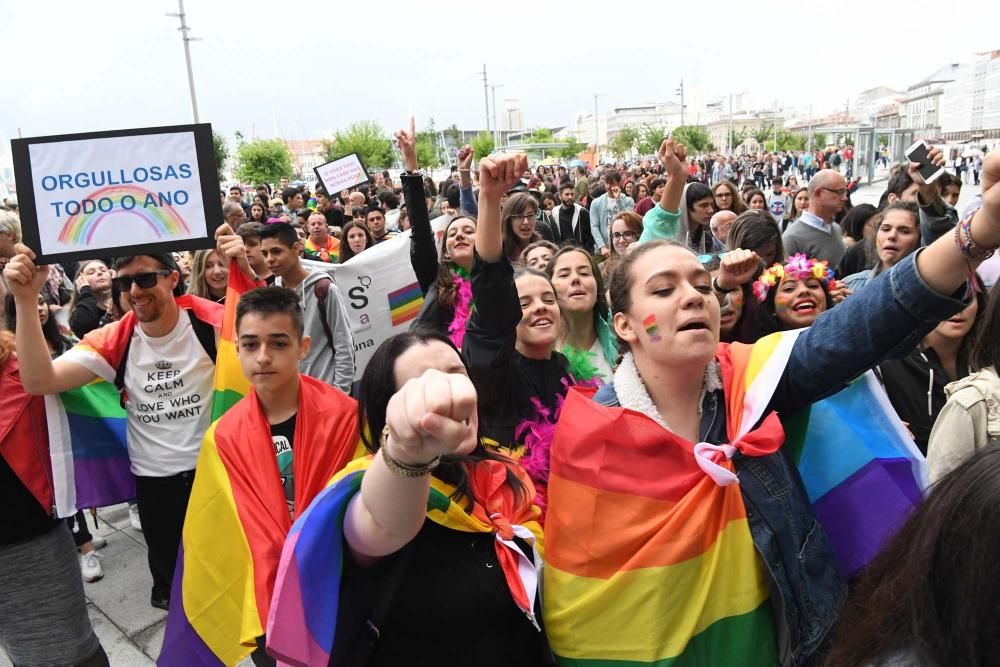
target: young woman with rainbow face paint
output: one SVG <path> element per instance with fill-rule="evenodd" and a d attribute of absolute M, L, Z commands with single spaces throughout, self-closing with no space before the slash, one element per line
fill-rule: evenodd
<path fill-rule="evenodd" d="M 792 256 L 783 264 L 775 264 L 764 270 L 753 286 L 754 295 L 763 304 L 759 316 L 758 337 L 778 331 L 808 327 L 825 311 L 834 305 L 829 289 L 836 282 L 826 262 L 813 259 L 800 252 Z"/>
<path fill-rule="evenodd" d="M 715 281 L 694 252 L 674 242 L 661 240 L 639 245 L 616 267 L 609 284 L 614 329 L 625 355 L 612 380 L 592 397 L 599 406 L 648 417 L 636 439 L 659 427 L 691 445 L 675 455 L 702 457 L 709 451 L 715 466 L 725 465 L 738 483 L 749 521 L 757 567 L 748 567 L 746 577 L 762 571 L 774 605 L 774 640 L 781 663 L 800 664 L 822 659 L 822 648 L 836 619 L 847 586 L 822 527 L 817 521 L 799 475 L 783 450 L 755 453 L 729 434 L 727 423 L 741 414 L 738 397 L 732 349 L 720 344 L 720 304 L 715 292 L 733 290 L 758 270 L 756 253 L 740 250 L 726 256 Z M 768 358 L 781 360 L 767 402 L 754 408 L 764 415 L 792 416 L 842 387 L 892 353 L 913 347 L 939 323 L 952 317 L 968 305 L 967 276 L 1000 242 L 1000 177 L 1000 154 L 991 157 L 992 174 L 983 207 L 957 229 L 958 244 L 950 234 L 895 264 L 890 275 L 875 280 L 835 308 L 829 309 L 827 267 L 802 257 L 791 261 L 795 281 L 782 329 L 811 324 L 797 333 L 781 333 L 780 357 L 773 337 L 752 347 Z M 560 419 L 576 426 L 575 439 L 600 452 L 605 413 L 593 408 L 575 410 L 575 395 Z M 631 621 L 591 609 L 587 619 L 547 616 L 552 637 L 589 622 L 614 635 Z M 649 580 L 624 581 L 616 595 L 638 600 Z M 658 155 L 671 175 L 678 160 L 673 140 L 666 140 Z M 613 516 L 614 500 L 597 498 L 597 505 L 587 507 L 587 516 Z M 552 493 L 550 516 L 561 515 L 560 502 L 570 507 L 572 497 Z M 556 523 L 547 525 L 547 553 L 559 552 Z M 764 299 L 776 297 L 785 274 L 782 266 L 781 276 L 771 276 Z M 698 462 L 702 471 L 721 486 L 719 470 Z M 761 416 L 750 428 L 751 435 L 770 417 Z M 637 485 L 643 484 L 642 471 L 633 471 Z M 632 556 L 642 559 L 644 540 Z M 705 538 L 715 534 L 705 525 Z"/>

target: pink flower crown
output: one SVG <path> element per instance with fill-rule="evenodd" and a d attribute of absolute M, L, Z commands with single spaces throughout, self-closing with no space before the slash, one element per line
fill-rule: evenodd
<path fill-rule="evenodd" d="M 786 279 L 800 280 L 810 278 L 820 279 L 824 287 L 828 287 L 834 276 L 833 272 L 828 266 L 828 261 L 810 258 L 803 253 L 798 253 L 788 258 L 785 264 L 776 263 L 761 274 L 758 280 L 754 282 L 752 288 L 755 295 L 760 302 L 765 301 L 771 287 L 779 284 Z"/>

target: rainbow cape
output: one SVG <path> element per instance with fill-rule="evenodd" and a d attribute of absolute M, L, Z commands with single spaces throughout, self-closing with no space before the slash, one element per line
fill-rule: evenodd
<path fill-rule="evenodd" d="M 310 237 L 306 239 L 303 250 L 307 258 L 330 263 L 338 263 L 340 255 L 340 241 L 333 236 L 329 236 L 327 242 L 326 247 L 321 248 L 314 243 Z"/>
<path fill-rule="evenodd" d="M 607 408 L 591 401 L 591 392 L 570 389 L 552 444 L 546 525 L 547 557 L 544 586 L 545 620 L 550 643 L 561 665 L 596 665 L 777 664 L 778 650 L 769 587 L 758 561 L 731 456 L 737 450 L 751 457 L 777 452 L 785 435 L 775 412 L 761 419 L 784 369 L 795 336 L 774 335 L 753 346 L 720 345 L 718 357 L 726 396 L 728 445 L 693 444 L 667 430 L 647 416 L 624 408 Z"/>
<path fill-rule="evenodd" d="M 256 637 L 263 635 L 281 550 L 292 523 L 276 460 L 269 424 L 253 390 L 210 427 L 204 438 L 183 531 L 182 546 L 175 575 L 164 641 L 159 660 L 160 664 L 234 665 L 254 651 Z M 357 434 L 355 401 L 336 389 L 307 376 L 300 376 L 298 413 L 295 426 L 293 469 L 296 512 L 304 510 L 338 470 L 361 451 Z"/>
<path fill-rule="evenodd" d="M 341 576 L 345 554 L 343 523 L 348 503 L 360 489 L 364 472 L 371 462 L 370 456 L 353 462 L 337 475 L 293 526 L 283 549 L 267 627 L 268 652 L 284 664 L 314 667 L 327 666 L 334 645 Z M 512 539 L 515 535 L 533 545 L 538 559 L 542 554 L 542 536 L 538 508 L 517 503 L 506 479 L 505 465 L 494 461 L 482 461 L 470 467 L 470 486 L 485 507 L 476 502 L 471 513 L 451 499 L 454 487 L 432 476 L 427 506 L 427 519 L 451 529 L 467 532 L 497 534 L 496 550 L 515 603 L 532 618 L 540 562 L 533 562 L 532 554 L 524 554 Z M 534 492 L 529 480 L 515 467 L 531 496 Z"/>
<path fill-rule="evenodd" d="M 128 457 L 126 431 L 127 415 L 113 381 L 137 322 L 131 311 L 118 321 L 91 332 L 63 356 L 93 371 L 98 377 L 86 386 L 64 392 L 57 396 L 46 396 L 46 416 L 49 433 L 55 502 L 58 517 L 72 516 L 78 509 L 108 506 L 135 499 L 135 484 Z M 225 310 L 220 304 L 189 295 L 177 297 L 176 301 L 182 309 L 192 311 L 197 318 L 220 331 L 214 379 L 212 414 L 214 420 L 248 392 L 249 384 L 243 375 L 236 355 L 235 338 L 235 310 L 240 294 L 258 286 L 240 271 L 234 261 L 230 269 Z"/>
<path fill-rule="evenodd" d="M 843 574 L 848 577 L 855 575 L 869 563 L 922 500 L 929 483 L 926 461 L 891 405 L 883 388 L 870 370 L 838 393 L 813 405 L 795 417 L 785 420 L 787 435 L 786 446 L 797 466 L 816 515 L 827 533 Z"/>

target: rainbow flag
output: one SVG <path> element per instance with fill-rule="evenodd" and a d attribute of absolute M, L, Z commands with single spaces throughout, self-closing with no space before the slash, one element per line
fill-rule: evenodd
<path fill-rule="evenodd" d="M 569 391 L 552 445 L 546 525 L 547 563 L 544 586 L 544 616 L 549 639 L 560 665 L 630 665 L 735 664 L 774 665 L 779 658 L 769 585 L 760 566 L 731 457 L 737 450 L 751 457 L 777 452 L 785 435 L 776 414 L 763 415 L 777 384 L 796 336 L 778 334 L 754 346 L 720 346 L 719 356 L 726 398 L 730 445 L 718 446 L 691 443 L 663 428 L 650 417 L 627 409 L 605 407 L 592 401 L 590 392 L 574 388 Z"/>
<path fill-rule="evenodd" d="M 352 462 L 340 472 L 293 525 L 283 549 L 267 625 L 268 652 L 283 664 L 313 667 L 326 667 L 334 648 L 341 578 L 344 562 L 343 522 L 348 503 L 360 489 L 364 471 L 370 465 L 371 456 Z M 538 508 L 517 503 L 506 480 L 506 465 L 493 461 L 483 461 L 470 468 L 470 484 L 478 501 L 470 512 L 465 511 L 464 500 L 453 501 L 456 488 L 432 476 L 427 505 L 427 519 L 445 527 L 469 533 L 495 533 L 498 558 L 515 604 L 533 621 L 539 563 L 533 562 L 532 554 L 524 554 L 512 539 L 515 535 L 532 545 L 540 558 L 542 554 L 542 539 Z M 516 471 L 533 496 L 533 487 L 525 474 L 516 467 Z M 502 528 L 492 522 L 497 515 L 504 519 Z"/>
<path fill-rule="evenodd" d="M 96 379 L 86 386 L 64 392 L 57 396 L 49 395 L 45 396 L 57 517 L 71 516 L 79 509 L 109 506 L 135 499 L 135 479 L 131 472 L 126 443 L 126 410 L 121 406 L 119 393 L 112 383 Z"/>
<path fill-rule="evenodd" d="M 216 420 L 251 390 L 249 382 L 242 371 L 237 354 L 237 345 L 235 325 L 236 319 L 236 310 L 240 295 L 257 287 L 265 286 L 264 282 L 256 283 L 240 271 L 237 262 L 233 260 L 230 267 L 221 331 L 217 346 L 217 355 L 213 388 L 212 420 Z"/>
<path fill-rule="evenodd" d="M 786 446 L 797 465 L 817 518 L 824 527 L 844 575 L 851 577 L 867 566 L 915 508 L 919 505 L 929 484 L 926 461 L 892 407 L 884 389 L 870 370 L 838 393 L 813 405 L 798 415 L 785 421 L 787 435 Z"/>
<path fill-rule="evenodd" d="M 418 282 L 413 283 L 387 294 L 388 299 L 392 325 L 394 327 L 413 319 L 418 315 L 423 302 L 422 294 Z"/>

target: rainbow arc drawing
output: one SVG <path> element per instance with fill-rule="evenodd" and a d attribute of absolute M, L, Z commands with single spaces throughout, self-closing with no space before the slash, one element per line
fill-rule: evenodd
<path fill-rule="evenodd" d="M 159 202 L 159 195 L 144 188 L 133 185 L 115 185 L 106 187 L 89 194 L 86 198 L 95 202 L 108 199 L 112 205 L 109 210 L 95 210 L 91 212 L 80 212 L 69 217 L 63 226 L 58 238 L 59 242 L 68 245 L 79 245 L 84 246 L 92 243 L 95 232 L 109 216 L 127 214 L 137 217 L 155 233 L 158 239 L 167 239 L 190 234 L 190 229 L 176 209 L 171 205 L 147 207 L 143 205 L 149 195 Z M 123 201 L 132 203 L 124 206 Z"/>

